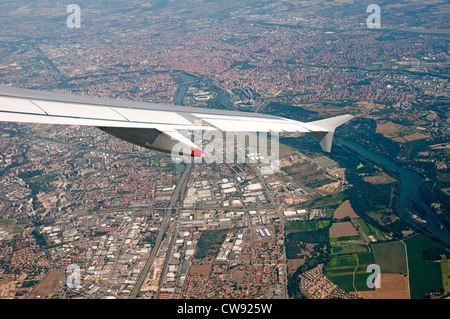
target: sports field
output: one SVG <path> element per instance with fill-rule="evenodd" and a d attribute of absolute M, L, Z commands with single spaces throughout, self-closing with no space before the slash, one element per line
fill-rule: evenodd
<path fill-rule="evenodd" d="M 298 231 L 309 231 L 321 229 L 329 226 L 330 224 L 330 220 L 315 220 L 311 221 L 297 221 L 289 223 L 286 225 L 285 229 L 287 232 Z"/>

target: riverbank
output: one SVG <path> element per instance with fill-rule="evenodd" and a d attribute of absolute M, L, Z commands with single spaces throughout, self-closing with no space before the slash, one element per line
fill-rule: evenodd
<path fill-rule="evenodd" d="M 444 225 L 435 211 L 424 202 L 420 195 L 420 186 L 422 182 L 422 177 L 418 174 L 400 167 L 384 156 L 371 152 L 362 146 L 353 142 L 338 138 L 337 137 L 336 142 L 345 147 L 357 153 L 358 155 L 379 165 L 394 171 L 399 175 L 401 182 L 398 204 L 398 211 L 401 215 L 402 219 L 408 223 L 414 229 L 421 231 L 448 246 L 450 246 L 450 233 Z M 419 218 L 415 217 L 420 214 L 415 208 L 418 203 L 427 213 Z"/>

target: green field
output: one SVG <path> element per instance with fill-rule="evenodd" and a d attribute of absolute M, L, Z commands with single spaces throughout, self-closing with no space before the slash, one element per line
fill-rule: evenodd
<path fill-rule="evenodd" d="M 357 253 L 359 254 L 338 255 L 334 255 L 326 267 L 326 277 L 336 284 L 342 289 L 348 292 L 355 291 L 355 289 L 358 291 L 370 290 L 367 286 L 366 281 L 370 274 L 366 271 L 368 265 L 375 263 L 373 254 L 369 253 Z"/>
<path fill-rule="evenodd" d="M 340 206 L 345 199 L 346 199 L 345 194 L 345 192 L 340 192 L 325 196 L 315 200 L 311 203 L 310 208 L 326 208 L 335 209 Z"/>
<path fill-rule="evenodd" d="M 420 234 L 419 234 L 404 240 L 407 246 L 407 251 L 410 275 L 411 299 L 423 299 L 425 295 L 428 291 L 443 289 L 441 270 L 441 266 L 439 262 L 427 261 L 423 259 L 423 254 L 424 250 L 434 247 L 443 246 L 428 237 Z"/>
<path fill-rule="evenodd" d="M 441 172 L 437 174 L 437 176 L 440 182 L 450 182 L 450 173 L 442 172 Z"/>
<path fill-rule="evenodd" d="M 353 235 L 355 236 L 347 236 L 335 237 L 331 237 L 330 240 L 331 243 L 343 241 L 357 241 L 361 239 L 362 238 L 358 235 Z"/>
<path fill-rule="evenodd" d="M 440 190 L 446 194 L 446 195 L 450 196 L 450 188 L 444 188 Z"/>
<path fill-rule="evenodd" d="M 358 218 L 359 219 L 352 219 L 352 222 L 356 225 L 354 226 L 359 226 L 363 231 L 365 235 L 369 238 L 369 236 L 373 236 L 376 241 L 383 241 L 387 239 L 384 235 L 379 229 L 372 225 L 364 222 L 363 220 Z"/>
<path fill-rule="evenodd" d="M 350 236 L 330 237 L 331 250 L 332 254 L 348 254 L 367 253 L 371 252 L 369 246 L 367 246 L 359 235 L 354 235 Z"/>
<path fill-rule="evenodd" d="M 357 264 L 356 255 L 352 254 L 350 255 L 341 255 L 333 256 L 330 261 L 327 265 L 327 269 L 341 267 L 349 267 L 349 266 L 354 268 Z"/>
<path fill-rule="evenodd" d="M 37 176 L 32 178 L 31 181 L 35 183 L 40 183 L 52 181 L 57 175 L 56 173 L 51 173 L 53 174 L 45 174 Z"/>
<path fill-rule="evenodd" d="M 185 165 L 183 164 L 175 164 L 174 166 L 176 170 L 176 173 L 174 174 L 178 175 L 182 175 L 182 173 L 183 173 L 185 169 Z"/>
<path fill-rule="evenodd" d="M 363 291 L 372 290 L 367 287 L 367 279 L 370 274 L 365 272 L 359 272 L 354 274 L 350 274 L 328 277 L 332 281 L 338 286 L 345 291 L 348 292 L 358 291 Z"/>
<path fill-rule="evenodd" d="M 353 244 L 343 243 L 342 245 L 338 245 L 334 243 L 331 248 L 332 255 L 333 254 L 343 254 L 364 253 L 369 253 L 370 249 L 368 245 L 364 244 Z"/>
<path fill-rule="evenodd" d="M 218 230 L 209 230 L 203 231 L 198 241 L 197 250 L 195 254 L 195 258 L 200 259 L 208 257 L 215 257 L 219 251 L 220 247 L 225 239 L 229 229 L 222 229 Z"/>
<path fill-rule="evenodd" d="M 446 293 L 450 293 L 450 263 L 448 259 L 443 259 L 445 260 L 441 261 L 441 269 L 442 275 L 443 287 Z"/>
<path fill-rule="evenodd" d="M 297 221 L 289 223 L 286 225 L 285 229 L 287 232 L 300 231 L 309 231 L 316 230 L 328 227 L 330 226 L 330 220 L 315 220 L 311 221 Z"/>
<path fill-rule="evenodd" d="M 375 263 L 379 265 L 382 273 L 398 273 L 400 274 L 407 273 L 406 253 L 404 245 L 402 242 L 397 241 L 395 242 L 381 243 L 372 245 L 374 253 L 375 259 Z"/>

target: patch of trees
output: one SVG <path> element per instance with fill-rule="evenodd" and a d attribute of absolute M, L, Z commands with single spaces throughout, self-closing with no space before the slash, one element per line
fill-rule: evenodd
<path fill-rule="evenodd" d="M 320 253 L 312 258 L 308 258 L 303 265 L 297 268 L 293 274 L 288 276 L 287 281 L 287 291 L 289 296 L 296 299 L 304 299 L 306 298 L 301 291 L 300 286 L 300 279 L 301 281 L 300 275 L 305 272 L 314 268 L 320 264 L 325 264 L 325 265 L 329 262 L 330 258 L 330 253 L 328 249 L 322 249 L 315 250 Z M 328 227 L 326 230 L 328 234 Z M 326 246 L 329 247 L 329 245 Z"/>
<path fill-rule="evenodd" d="M 19 173 L 18 176 L 19 177 L 24 180 L 27 180 L 32 178 L 36 176 L 42 175 L 43 173 L 43 171 L 41 170 L 34 170 L 36 171 L 31 171 L 23 172 Z"/>
<path fill-rule="evenodd" d="M 337 128 L 336 132 L 337 135 L 362 145 L 369 150 L 387 157 L 394 161 L 401 150 L 400 143 L 395 142 L 376 132 L 377 124 L 375 120 L 367 118 L 357 118 L 352 120 L 351 125 L 343 125 Z"/>
<path fill-rule="evenodd" d="M 195 254 L 195 258 L 200 259 L 208 257 L 217 255 L 221 245 L 225 239 L 227 233 L 230 229 L 223 229 L 221 230 L 209 230 L 203 231 L 201 235 L 197 244 L 197 250 Z"/>
<path fill-rule="evenodd" d="M 421 184 L 420 191 L 420 195 L 426 204 L 427 203 L 429 205 L 439 202 L 441 203 L 442 214 L 440 214 L 440 218 L 446 227 L 450 229 L 450 197 L 442 191 L 443 188 L 450 187 L 450 182 L 442 182 L 435 178 L 429 181 L 425 181 Z"/>
<path fill-rule="evenodd" d="M 145 243 L 150 244 L 153 246 L 155 245 L 157 235 L 155 234 L 151 234 L 147 236 L 143 239 L 144 244 Z"/>
<path fill-rule="evenodd" d="M 385 167 L 382 168 L 386 173 L 396 179 L 397 181 L 393 183 L 383 184 L 375 184 L 367 182 L 359 174 L 362 172 L 369 174 L 378 173 L 378 169 L 373 163 L 354 152 L 337 144 L 330 156 L 334 160 L 338 162 L 341 166 L 346 168 L 346 179 L 352 186 L 345 191 L 347 197 L 350 201 L 355 212 L 364 220 L 385 232 L 392 232 L 395 238 L 403 238 L 401 231 L 407 228 L 406 223 L 401 219 L 389 224 L 385 225 L 370 217 L 366 212 L 377 211 L 391 211 L 393 214 L 398 215 L 398 211 L 397 207 L 401 185 L 400 176 L 395 172 Z M 359 164 L 363 164 L 363 168 L 357 169 Z"/>
<path fill-rule="evenodd" d="M 450 258 L 450 250 L 442 246 L 434 246 L 429 248 L 428 248 L 423 251 L 423 259 L 426 260 L 433 261 L 440 260 L 442 255 L 447 257 L 445 258 Z"/>
<path fill-rule="evenodd" d="M 314 243 L 318 245 L 317 251 L 329 244 L 329 239 L 328 235 L 329 231 L 329 227 L 324 228 L 312 231 L 307 231 L 295 232 L 291 233 L 286 236 L 285 241 L 286 255 L 288 259 L 296 259 L 301 251 L 301 249 L 305 247 L 307 243 Z"/>
<path fill-rule="evenodd" d="M 296 149 L 298 149 L 307 154 L 310 152 L 321 153 L 323 152 L 319 144 L 315 138 L 310 134 L 306 134 L 300 138 L 296 137 L 288 137 L 280 136 L 279 140 L 281 144 L 285 144 L 292 147 Z"/>
<path fill-rule="evenodd" d="M 300 107 L 278 102 L 271 102 L 265 107 L 266 113 L 271 114 L 296 120 L 304 122 L 305 121 L 311 121 L 315 119 L 319 119 L 317 112 Z"/>
<path fill-rule="evenodd" d="M 43 182 L 30 182 L 32 181 L 28 182 L 28 185 L 31 191 L 31 195 L 36 195 L 40 192 L 46 192 L 50 191 L 50 187 L 47 183 Z"/>
<path fill-rule="evenodd" d="M 40 281 L 38 280 L 27 280 L 22 283 L 22 288 L 27 288 L 36 286 Z"/>
<path fill-rule="evenodd" d="M 351 172 L 347 170 L 347 180 L 354 186 L 346 190 L 347 195 L 355 212 L 364 220 L 385 232 L 392 232 L 395 238 L 402 238 L 401 230 L 407 229 L 407 225 L 402 219 L 398 219 L 396 222 L 385 225 L 381 224 L 378 220 L 372 218 L 366 213 L 373 211 L 392 211 L 393 214 L 398 215 L 397 204 L 400 187 L 399 182 L 387 184 L 374 184 L 366 182 Z M 394 192 L 391 188 L 394 187 Z"/>
<path fill-rule="evenodd" d="M 32 234 L 34 237 L 36 241 L 37 245 L 42 246 L 46 246 L 48 243 L 45 234 L 43 234 L 39 233 L 35 228 L 32 232 Z"/>
<path fill-rule="evenodd" d="M 395 196 L 391 196 L 392 192 L 392 187 L 398 186 L 398 183 L 382 184 L 373 184 L 365 181 L 353 171 L 347 171 L 347 180 L 354 186 L 348 189 L 348 195 L 353 207 L 358 205 L 358 212 L 373 211 L 388 209 L 396 210 L 396 205 Z M 390 197 L 394 197 L 392 201 Z"/>

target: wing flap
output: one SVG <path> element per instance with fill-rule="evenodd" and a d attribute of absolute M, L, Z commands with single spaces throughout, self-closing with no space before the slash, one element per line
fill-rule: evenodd
<path fill-rule="evenodd" d="M 83 126 L 106 127 L 140 128 L 155 129 L 166 131 L 183 130 L 181 129 L 189 130 L 194 129 L 196 127 L 165 124 L 158 124 L 138 122 L 108 120 L 92 119 L 68 117 L 61 117 L 45 115 L 30 114 L 6 112 L 0 111 L 0 122 L 36 123 L 62 125 L 78 125 Z"/>
<path fill-rule="evenodd" d="M 242 117 L 236 116 L 232 116 L 216 115 L 195 113 L 194 115 L 203 121 L 213 126 L 222 131 L 249 132 L 311 132 L 301 122 L 275 117 L 271 118 L 261 117 L 254 115 Z"/>
<path fill-rule="evenodd" d="M 47 114 L 50 116 L 65 117 L 81 118 L 86 119 L 98 119 L 107 120 L 122 121 L 127 120 L 123 116 L 108 107 L 104 107 L 84 104 L 80 104 L 48 101 L 32 100 L 30 101 L 35 104 Z"/>
<path fill-rule="evenodd" d="M 150 120 L 154 123 L 166 123 L 170 118 L 170 122 L 174 125 L 192 125 L 192 122 L 189 121 L 175 112 L 160 111 L 140 109 L 122 108 L 116 107 L 112 107 L 113 110 L 120 114 L 129 121 L 139 122 L 145 119 Z"/>
<path fill-rule="evenodd" d="M 42 110 L 36 105 L 30 101 L 26 99 L 15 98 L 5 97 L 0 96 L 0 111 L 9 112 L 27 113 L 36 114 L 41 114 L 45 115 L 45 112 Z"/>
<path fill-rule="evenodd" d="M 93 126 L 105 126 L 122 127 L 151 128 L 155 128 L 155 125 L 148 124 L 144 123 L 139 123 L 120 121 L 101 120 L 97 119 L 91 119 L 68 117 L 60 117 L 45 115 L 29 114 L 6 112 L 0 112 L 0 121 L 10 122 L 27 123 L 38 123 L 49 124 L 70 125 Z"/>

